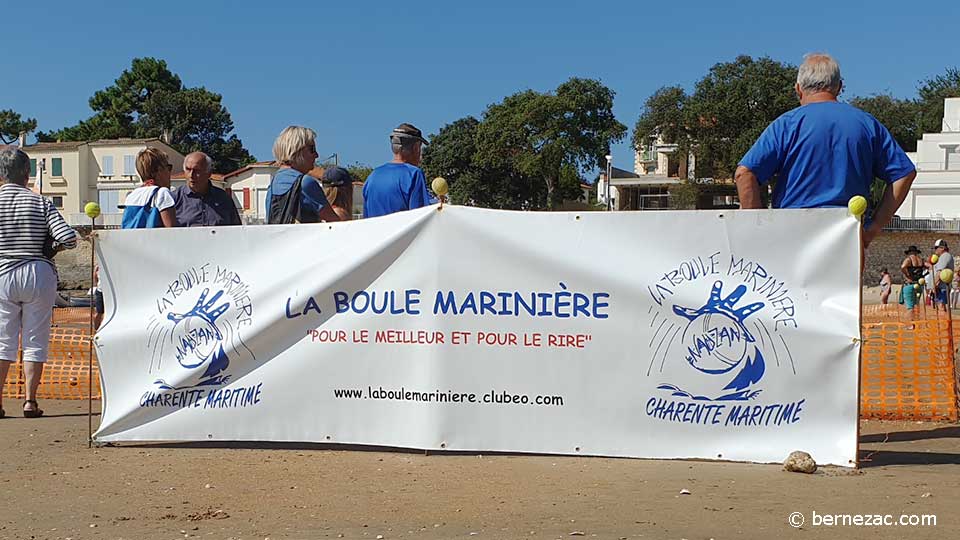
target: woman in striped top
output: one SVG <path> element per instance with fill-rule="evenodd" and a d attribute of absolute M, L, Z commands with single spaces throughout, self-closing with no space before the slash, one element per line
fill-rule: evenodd
<path fill-rule="evenodd" d="M 24 372 L 27 379 L 26 398 L 23 409 L 23 417 L 37 417 L 43 414 L 36 403 L 36 395 L 48 351 L 52 310 L 57 292 L 57 276 L 55 267 L 45 246 L 51 237 L 56 249 L 76 248 L 78 235 L 64 220 L 51 201 L 27 189 L 29 174 L 29 158 L 21 149 L 11 146 L 0 146 L 0 398 L 10 366 L 17 360 L 18 348 L 23 350 Z M 0 401 L 0 418 L 6 416 Z"/>

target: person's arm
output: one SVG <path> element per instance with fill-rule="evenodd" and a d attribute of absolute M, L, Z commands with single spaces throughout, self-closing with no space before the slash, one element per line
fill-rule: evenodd
<path fill-rule="evenodd" d="M 748 168 L 740 164 L 736 170 L 735 177 L 735 181 L 740 202 L 740 209 L 758 209 L 763 208 L 761 194 L 761 187 L 755 174 Z"/>
<path fill-rule="evenodd" d="M 305 175 L 301 184 L 302 204 L 306 204 L 317 207 L 317 213 L 320 220 L 326 222 L 333 222 L 340 221 L 340 219 L 330 206 L 323 191 L 319 181 L 309 175 Z"/>
<path fill-rule="evenodd" d="M 916 170 L 909 173 L 905 176 L 895 181 L 885 190 L 880 204 L 874 214 L 873 221 L 863 232 L 863 240 L 864 248 L 867 248 L 870 244 L 882 230 L 891 220 L 897 209 L 902 205 L 908 194 L 913 181 L 916 177 Z"/>
<path fill-rule="evenodd" d="M 66 249 L 71 249 L 77 247 L 78 235 L 75 230 L 68 225 L 52 203 L 48 203 L 46 220 L 49 234 L 59 246 L 57 250 Z"/>
<path fill-rule="evenodd" d="M 886 127 L 874 118 L 875 126 L 873 141 L 874 158 L 873 163 L 873 176 L 890 184 L 884 191 L 881 201 L 873 215 L 873 222 L 863 230 L 863 243 L 865 249 L 891 220 L 898 208 L 902 205 L 908 194 L 913 181 L 916 177 L 916 167 L 903 150 Z"/>
<path fill-rule="evenodd" d="M 162 223 L 164 227 L 178 227 L 178 222 L 176 216 L 176 209 L 174 197 L 168 188 L 159 188 L 155 196 L 155 204 L 160 213 Z"/>
<path fill-rule="evenodd" d="M 748 152 L 742 157 L 735 172 L 735 180 L 742 209 L 759 209 L 764 207 L 761 196 L 761 189 L 777 172 L 781 170 L 784 157 L 783 145 L 781 140 L 785 121 L 780 117 L 765 128 Z"/>
<path fill-rule="evenodd" d="M 164 226 L 168 228 L 171 227 L 177 227 L 178 223 L 176 217 L 175 207 L 170 207 L 160 211 L 161 220 Z"/>
<path fill-rule="evenodd" d="M 347 221 L 351 220 L 352 216 L 349 210 L 338 206 L 331 206 L 334 211 L 340 219 L 342 221 Z"/>
<path fill-rule="evenodd" d="M 319 208 L 318 216 L 321 221 L 328 222 L 334 222 L 341 221 L 340 217 L 333 209 L 330 205 L 325 205 Z"/>

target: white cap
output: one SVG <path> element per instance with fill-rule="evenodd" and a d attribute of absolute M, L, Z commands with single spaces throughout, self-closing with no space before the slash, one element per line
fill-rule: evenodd
<path fill-rule="evenodd" d="M 933 247 L 935 249 L 939 247 L 941 247 L 945 249 L 948 249 L 947 243 L 942 239 L 937 239 Z"/>

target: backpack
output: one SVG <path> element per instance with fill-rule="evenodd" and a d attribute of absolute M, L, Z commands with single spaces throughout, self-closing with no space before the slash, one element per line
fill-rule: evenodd
<path fill-rule="evenodd" d="M 154 205 L 154 201 L 160 188 L 155 187 L 146 204 L 142 206 L 127 205 L 124 210 L 122 218 L 121 229 L 132 229 L 157 228 L 163 226 L 159 210 Z"/>
<path fill-rule="evenodd" d="M 316 223 L 320 220 L 316 215 L 309 212 L 301 207 L 301 201 L 302 181 L 305 174 L 301 173 L 297 179 L 287 192 L 281 195 L 272 195 L 270 202 L 270 208 L 268 220 L 268 224 Z"/>

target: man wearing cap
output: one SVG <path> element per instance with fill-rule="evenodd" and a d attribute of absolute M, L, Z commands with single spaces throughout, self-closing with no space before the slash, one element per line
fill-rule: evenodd
<path fill-rule="evenodd" d="M 888 222 L 905 199 L 916 176 L 915 166 L 888 131 L 875 117 L 850 105 L 837 101 L 843 85 L 838 63 L 827 54 L 808 54 L 799 68 L 795 88 L 800 106 L 781 115 L 765 129 L 753 146 L 742 158 L 734 175 L 742 209 L 761 208 L 761 188 L 776 176 L 772 199 L 773 208 L 800 208 L 845 207 L 853 196 L 859 195 L 869 198 L 870 187 L 875 178 L 881 178 L 887 185 L 881 201 L 863 231 L 863 243 L 866 248 Z"/>
<path fill-rule="evenodd" d="M 194 152 L 187 155 L 184 160 L 184 172 L 187 178 L 187 183 L 173 191 L 177 223 L 183 227 L 240 225 L 241 222 L 237 208 L 229 194 L 211 183 L 212 159 L 202 152 Z"/>
<path fill-rule="evenodd" d="M 422 144 L 427 144 L 420 130 L 410 124 L 403 123 L 391 132 L 390 141 L 394 157 L 392 161 L 374 169 L 365 181 L 363 189 L 365 218 L 381 216 L 401 211 L 414 209 L 429 205 L 432 201 L 427 189 L 424 174 L 420 168 Z"/>
<path fill-rule="evenodd" d="M 941 271 L 948 268 L 954 272 L 954 260 L 946 242 L 942 239 L 938 239 L 934 245 L 934 251 L 938 258 L 936 262 L 932 265 L 932 269 L 934 284 L 934 303 L 938 306 L 942 306 L 945 310 L 949 305 L 949 296 L 951 283 L 941 281 L 940 274 Z"/>

